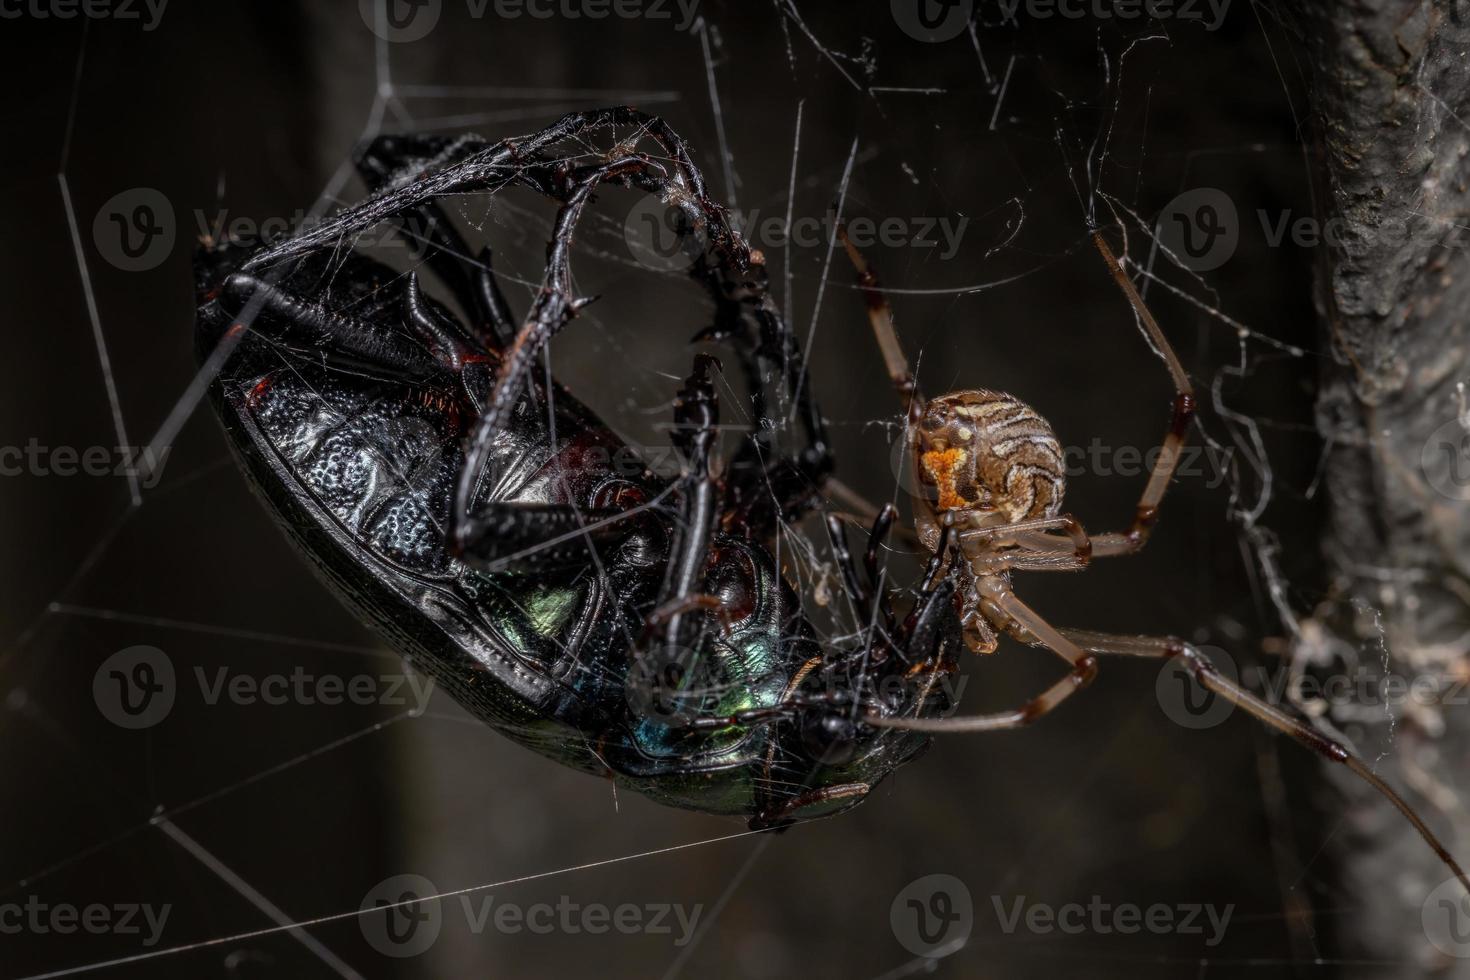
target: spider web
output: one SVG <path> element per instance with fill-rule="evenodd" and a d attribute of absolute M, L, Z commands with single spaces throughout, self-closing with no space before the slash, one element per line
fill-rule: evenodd
<path fill-rule="evenodd" d="M 1335 828 L 1316 828 L 1291 784 L 1298 762 L 1244 723 L 1184 734 L 1158 711 L 1152 668 L 1106 664 L 1099 688 L 1027 734 L 944 739 L 851 814 L 772 836 L 619 793 L 504 741 L 437 691 L 421 705 L 200 704 L 199 691 L 225 673 L 413 679 L 389 646 L 338 610 L 244 491 L 203 400 L 224 353 L 194 371 L 168 351 L 185 349 L 193 304 L 176 299 L 188 234 L 169 263 L 143 276 L 107 266 L 86 233 L 103 181 L 76 188 L 99 54 L 120 32 L 86 25 L 77 44 L 54 183 L 81 301 L 72 329 L 99 370 L 104 439 L 173 453 L 165 468 L 123 474 L 125 505 L 88 520 L 87 547 L 43 572 L 49 591 L 4 651 L 12 840 L 0 877 L 0 901 L 153 902 L 174 910 L 156 945 L 122 933 L 12 937 L 7 975 L 227 973 L 364 976 L 486 972 L 656 976 L 786 974 L 815 961 L 839 976 L 909 976 L 931 968 L 895 941 L 889 906 L 914 878 L 942 871 L 968 884 L 976 925 L 942 965 L 1009 976 L 1085 962 L 1093 976 L 1249 972 L 1358 966 L 1338 953 L 1333 918 L 1350 904 L 1319 857 Z M 1293 119 L 1298 82 L 1268 11 L 1242 2 L 1219 37 L 1188 23 L 1023 21 L 985 3 L 958 37 L 931 46 L 906 35 L 883 8 L 856 15 L 790 0 L 702 9 L 689 29 L 617 25 L 656 71 L 561 22 L 603 69 L 532 69 L 515 33 L 550 44 L 550 25 L 494 26 L 480 51 L 447 20 L 426 43 L 396 44 L 369 31 L 355 12 L 308 15 L 299 27 L 336 58 L 317 78 L 277 81 L 265 94 L 283 106 L 299 84 L 318 105 L 321 190 L 298 227 L 359 199 L 348 148 L 381 132 L 529 133 L 568 110 L 625 102 L 668 115 L 772 272 L 773 293 L 810 359 L 812 391 L 829 419 L 842 487 L 829 506 L 908 501 L 892 451 L 901 423 L 846 262 L 830 233 L 787 246 L 764 230 L 772 222 L 899 219 L 900 233 L 867 249 L 894 304 L 901 338 L 926 391 L 1002 387 L 1038 406 L 1086 461 L 1069 484 L 1069 505 L 1093 531 L 1124 527 L 1146 476 L 1118 452 L 1155 446 L 1170 392 L 1166 376 L 1087 243 L 1090 221 L 1126 231 L 1123 261 L 1184 357 L 1208 408 L 1191 438 L 1211 451 L 1170 490 L 1160 531 L 1144 558 L 1065 581 L 1018 582 L 1028 601 L 1062 624 L 1186 636 L 1272 668 L 1269 638 L 1301 639 L 1303 615 L 1322 599 L 1312 530 L 1318 454 L 1306 384 L 1315 368 L 1304 255 L 1269 248 L 1251 226 L 1257 203 L 1277 214 L 1305 199 L 1306 176 Z M 707 305 L 681 270 L 652 267 L 629 235 L 637 194 L 609 190 L 589 212 L 573 262 L 581 295 L 601 295 L 551 347 L 549 370 L 637 447 L 667 447 L 672 400 Z M 1112 904 L 1231 904 L 1235 923 L 1217 947 L 1194 935 L 1006 932 L 996 910 L 1020 897 L 1062 905 L 1096 897 Z M 701 913 L 681 944 L 665 933 L 513 932 L 472 925 L 485 899 L 518 905 L 675 905 Z M 455 210 L 468 229 L 492 243 L 511 306 L 523 313 L 539 288 L 552 211 L 509 191 Z M 137 732 L 98 718 L 91 681 L 111 654 L 140 644 L 166 650 L 182 691 L 169 719 Z M 363 896 L 403 873 L 429 881 L 444 913 L 438 941 L 413 960 L 386 959 L 367 937 Z M 834 645 L 862 635 L 819 524 L 786 526 L 777 548 L 808 613 Z M 1175 195 L 1213 185 L 1241 204 L 1236 256 L 1203 272 L 1156 230 Z M 966 712 L 1017 705 L 1057 673 L 1051 661 L 1008 647 L 1009 656 L 967 666 Z M 203 162 L 227 177 L 216 198 L 291 210 L 230 159 Z M 1260 117 L 1197 104 L 1198 73 L 1243 87 Z M 115 312 L 142 280 L 166 316 L 144 327 Z M 903 606 L 920 562 L 896 544 L 887 571 Z M 285 154 L 246 111 L 234 150 Z M 749 425 L 741 384 L 722 378 L 721 402 L 733 432 Z M 1263 68 L 1247 85 L 1225 47 Z"/>

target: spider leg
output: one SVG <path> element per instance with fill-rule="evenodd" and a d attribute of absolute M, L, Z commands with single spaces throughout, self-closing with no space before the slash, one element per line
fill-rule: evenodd
<path fill-rule="evenodd" d="M 1093 535 L 1093 554 L 1099 557 L 1132 554 L 1143 548 L 1157 519 L 1159 506 L 1180 460 L 1186 433 L 1195 410 L 1195 399 L 1192 384 L 1172 347 L 1100 231 L 1095 231 L 1092 236 L 1094 244 L 1116 282 L 1127 298 L 1139 322 L 1153 345 L 1165 362 L 1176 391 L 1170 423 L 1161 444 L 1160 452 L 1151 469 L 1149 478 L 1136 507 L 1134 519 L 1127 531 Z"/>
<path fill-rule="evenodd" d="M 1095 679 L 1098 669 L 1096 657 L 1065 637 L 1011 592 L 998 576 L 981 579 L 977 586 L 1000 614 L 997 619 L 1024 641 L 1050 650 L 1069 664 L 1072 671 L 1023 705 L 1009 711 L 955 718 L 931 719 L 867 717 L 867 723 L 876 726 L 920 731 L 949 732 L 983 732 L 1020 728 L 1032 723 L 1051 711 L 1077 691 L 1087 686 Z"/>
<path fill-rule="evenodd" d="M 491 266 L 491 253 L 488 246 L 472 257 L 469 246 L 436 199 L 429 199 L 394 216 L 415 256 L 427 261 L 437 277 L 447 285 L 480 326 L 480 342 L 493 349 L 503 348 L 513 340 L 516 328 Z M 457 141 L 446 136 L 379 136 L 360 149 L 354 162 L 370 192 L 378 192 L 391 183 L 402 184 L 423 173 Z"/>
<path fill-rule="evenodd" d="M 999 609 L 1008 617 L 1007 630 L 1029 645 L 1049 648 L 1074 664 L 1074 673 L 1019 711 L 1004 714 L 942 719 L 881 718 L 870 715 L 866 722 L 875 726 L 937 733 L 987 731 L 1019 727 L 1041 716 L 1096 674 L 1095 653 L 1161 659 L 1182 658 L 1200 685 L 1246 711 L 1260 722 L 1287 735 L 1329 761 L 1345 766 L 1394 805 L 1470 892 L 1470 879 L 1415 810 L 1350 750 L 1224 677 L 1204 654 L 1186 642 L 1172 637 L 1122 636 L 1092 631 L 1055 628 L 1001 586 L 989 592 Z M 1078 667 L 1088 664 L 1088 676 L 1081 678 Z"/>
<path fill-rule="evenodd" d="M 867 304 L 870 322 L 890 380 L 907 411 L 907 424 L 912 427 L 922 415 L 925 402 L 914 378 L 897 336 L 891 305 L 882 291 L 876 273 L 849 238 L 844 227 L 839 226 L 838 235 L 850 260 L 857 271 L 858 282 Z"/>
<path fill-rule="evenodd" d="M 965 546 L 984 542 L 985 547 L 979 550 L 979 557 L 971 558 L 970 565 L 975 574 L 996 574 L 1007 571 L 1075 571 L 1087 568 L 1092 556 L 1092 540 L 1078 520 L 1069 513 L 1053 518 L 1035 518 L 1008 524 L 978 528 L 968 528 L 956 534 L 963 553 L 972 553 Z M 1061 535 L 1049 533 L 1060 530 Z"/>
<path fill-rule="evenodd" d="M 1264 724 L 1290 737 L 1327 760 L 1344 766 L 1386 798 L 1409 822 L 1441 860 L 1470 891 L 1470 879 L 1419 815 L 1400 795 L 1345 746 L 1241 687 L 1222 675 L 1205 654 L 1182 640 L 1172 637 L 1124 636 L 1084 630 L 1065 629 L 1060 632 L 1072 642 L 1083 648 L 1097 653 L 1161 659 L 1182 659 L 1201 686 L 1239 707 Z"/>

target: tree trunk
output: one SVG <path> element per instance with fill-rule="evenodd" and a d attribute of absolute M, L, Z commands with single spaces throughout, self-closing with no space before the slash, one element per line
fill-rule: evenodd
<path fill-rule="evenodd" d="M 1325 338 L 1317 423 L 1328 448 L 1324 483 L 1330 497 L 1325 558 L 1338 602 L 1326 604 L 1304 632 L 1297 660 L 1337 673 L 1357 659 L 1378 679 L 1390 675 L 1418 683 L 1411 697 L 1391 686 L 1376 697 L 1355 686 L 1351 704 L 1333 703 L 1327 714 L 1463 859 L 1470 844 L 1470 709 L 1455 680 L 1470 671 L 1470 416 L 1466 402 L 1470 269 L 1463 246 L 1470 223 L 1470 4 L 1463 0 L 1304 0 L 1302 29 L 1311 70 L 1317 201 L 1327 238 L 1318 279 L 1318 302 Z M 1425 900 L 1450 874 L 1387 803 L 1345 774 L 1337 774 L 1350 819 L 1333 840 L 1340 847 L 1347 907 L 1339 922 L 1344 938 L 1366 957 L 1390 962 L 1382 976 L 1409 976 L 1412 963 L 1424 974 L 1470 976 L 1470 943 L 1444 954 L 1446 927 L 1470 931 L 1470 915 L 1438 901 L 1460 893 L 1440 889 L 1426 913 Z M 1422 697 L 1435 681 L 1443 698 Z"/>

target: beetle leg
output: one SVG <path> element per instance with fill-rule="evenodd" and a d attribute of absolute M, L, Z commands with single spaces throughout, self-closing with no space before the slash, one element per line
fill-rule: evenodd
<path fill-rule="evenodd" d="M 426 261 L 440 280 L 452 290 L 467 314 L 474 315 L 479 329 L 479 342 L 495 350 L 507 346 L 515 336 L 515 324 L 491 269 L 491 253 L 487 246 L 476 255 L 436 199 L 430 199 L 395 216 L 395 220 L 416 257 Z M 449 137 L 382 135 L 361 148 L 354 161 L 369 190 L 377 192 L 390 182 L 402 182 L 422 172 L 456 141 Z"/>
<path fill-rule="evenodd" d="M 260 297 L 265 316 L 257 317 L 250 329 L 265 337 L 289 345 L 300 345 L 306 354 L 316 354 L 340 366 L 358 366 L 387 371 L 397 378 L 412 381 L 424 381 L 443 374 L 452 365 L 438 359 L 416 338 L 397 332 L 386 331 L 349 314 L 327 308 L 318 302 L 304 298 L 283 287 L 266 282 L 248 273 L 235 272 L 229 275 L 224 283 L 221 297 L 243 308 L 256 296 Z"/>
<path fill-rule="evenodd" d="M 877 550 L 896 518 L 896 511 L 890 504 L 881 511 L 871 530 L 864 560 L 867 573 L 867 587 L 859 578 L 855 561 L 847 543 L 844 521 L 834 513 L 826 516 L 827 529 L 834 556 L 859 620 L 859 627 L 869 638 L 859 656 L 865 658 L 878 640 L 879 659 L 886 655 L 887 650 L 895 648 L 896 621 L 886 590 L 882 588 L 877 561 Z"/>
<path fill-rule="evenodd" d="M 800 809 L 818 804 L 848 800 L 858 801 L 867 795 L 872 787 L 866 783 L 850 783 L 810 790 L 788 800 L 776 810 L 761 813 L 751 818 L 749 824 L 750 830 L 782 830 L 796 822 L 790 815 Z"/>
<path fill-rule="evenodd" d="M 693 370 L 675 400 L 673 440 L 685 464 L 678 482 L 679 511 L 674 522 L 669 561 L 656 608 L 677 610 L 663 622 L 662 639 L 667 654 L 674 654 L 677 648 L 694 649 L 691 635 L 689 613 L 698 607 L 681 608 L 703 589 L 710 550 L 710 540 L 717 504 L 717 483 L 711 466 L 719 419 L 718 402 L 711 374 L 720 364 L 712 355 L 700 354 L 695 357 Z"/>
<path fill-rule="evenodd" d="M 613 509 L 586 509 L 567 504 L 541 504 L 517 502 L 501 502 L 484 505 L 476 511 L 465 534 L 458 539 L 461 546 L 459 557 L 468 564 L 489 572 L 514 571 L 527 572 L 587 564 L 589 546 L 606 555 L 624 543 L 637 528 L 625 511 Z"/>
<path fill-rule="evenodd" d="M 743 271 L 724 265 L 695 269 L 716 304 L 714 323 L 695 339 L 728 342 L 738 354 L 751 396 L 751 430 L 729 465 L 727 476 L 725 530 L 760 540 L 774 536 L 781 521 L 795 521 L 820 504 L 820 492 L 834 466 L 824 422 L 811 394 L 805 361 L 792 331 L 769 296 L 767 269 L 755 255 Z M 784 451 L 777 440 L 792 421 L 800 428 L 796 448 Z"/>

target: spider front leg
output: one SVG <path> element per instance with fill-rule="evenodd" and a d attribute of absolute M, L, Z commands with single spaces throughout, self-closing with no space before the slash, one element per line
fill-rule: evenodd
<path fill-rule="evenodd" d="M 1100 557 L 1133 554 L 1144 547 L 1157 520 L 1159 507 L 1181 458 L 1186 433 L 1195 411 L 1195 398 L 1192 384 L 1172 347 L 1100 231 L 1093 231 L 1092 240 L 1116 282 L 1127 298 L 1140 324 L 1165 363 L 1175 388 L 1171 419 L 1156 459 L 1151 468 L 1149 478 L 1136 507 L 1134 519 L 1127 531 L 1101 534 L 1092 536 L 1093 554 Z"/>
<path fill-rule="evenodd" d="M 1073 664 L 1073 673 L 1023 708 L 1007 714 L 941 719 L 896 719 L 871 716 L 866 721 L 875 726 L 937 733 L 988 731 L 1024 726 L 1052 709 L 1074 690 L 1088 683 L 1096 671 L 1095 654 L 1120 655 L 1164 660 L 1181 658 L 1201 686 L 1240 708 L 1265 725 L 1283 733 L 1330 762 L 1343 765 L 1388 800 L 1403 815 L 1436 854 L 1470 892 L 1470 879 L 1418 813 L 1395 791 L 1349 749 L 1224 677 L 1206 655 L 1191 645 L 1174 637 L 1122 636 L 1094 631 L 1053 628 L 1046 620 L 1015 598 L 997 579 L 985 587 L 997 610 L 996 624 L 1027 645 L 1048 648 Z"/>
<path fill-rule="evenodd" d="M 1442 861 L 1470 891 L 1470 880 L 1460 866 L 1419 815 L 1401 796 L 1346 747 L 1224 677 L 1206 655 L 1191 645 L 1174 637 L 1124 636 L 1085 630 L 1063 629 L 1058 632 L 1080 648 L 1097 653 L 1161 659 L 1182 659 L 1201 686 L 1245 711 L 1262 723 L 1283 733 L 1330 762 L 1343 765 L 1387 799 L 1409 822 Z"/>

